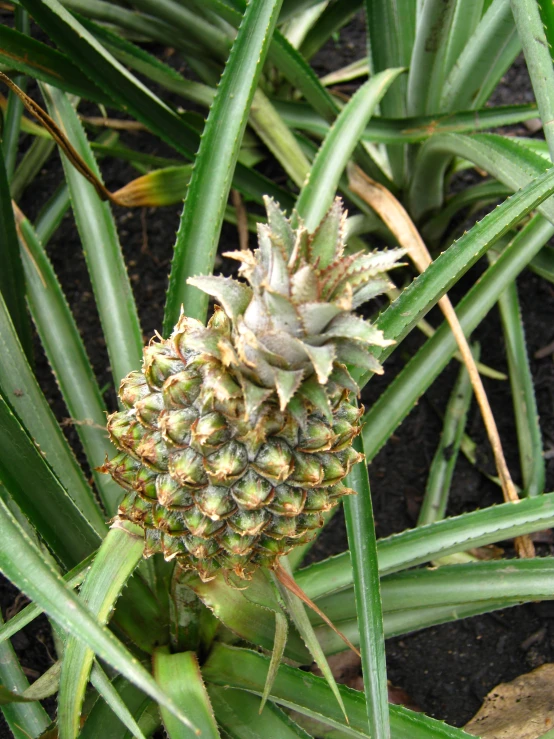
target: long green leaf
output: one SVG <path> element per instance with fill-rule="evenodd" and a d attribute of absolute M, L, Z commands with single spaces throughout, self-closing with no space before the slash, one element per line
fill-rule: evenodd
<path fill-rule="evenodd" d="M 218 687 L 210 684 L 208 691 L 217 721 L 233 739 L 257 739 L 261 736 L 269 738 L 274 737 L 280 739 L 309 739 L 309 735 L 302 729 L 285 713 L 272 703 L 266 704 L 260 714 L 260 699 L 248 692 Z"/>
<path fill-rule="evenodd" d="M 170 712 L 163 708 L 161 710 L 164 725 L 170 739 L 194 739 L 200 733 L 203 738 L 210 739 L 219 739 L 220 735 L 215 720 L 209 697 L 203 682 L 196 655 L 192 652 L 184 652 L 170 655 L 168 648 L 160 648 L 155 651 L 153 663 L 155 677 L 162 688 L 191 719 L 199 731 L 194 731 L 180 723 Z"/>
<path fill-rule="evenodd" d="M 90 711 L 79 736 L 79 739 L 120 739 L 131 739 L 132 734 L 125 731 L 125 727 L 121 720 L 115 716 L 112 710 L 105 701 L 99 697 Z M 119 676 L 112 681 L 112 685 L 130 713 L 134 718 L 145 735 L 149 735 L 145 729 L 142 718 L 149 707 L 155 706 L 147 695 L 126 679 Z"/>
<path fill-rule="evenodd" d="M 111 103 L 111 99 L 102 89 L 85 77 L 79 69 L 68 56 L 35 39 L 5 25 L 0 25 L 0 62 L 28 75 L 81 97 L 106 104 Z"/>
<path fill-rule="evenodd" d="M 537 405 L 529 362 L 527 348 L 516 283 L 512 282 L 501 295 L 498 303 L 503 328 L 515 417 L 524 494 L 530 496 L 541 494 L 544 490 L 545 480 L 545 463 Z"/>
<path fill-rule="evenodd" d="M 409 67 L 415 35 L 416 20 L 415 3 L 404 3 L 399 0 L 383 0 L 379 2 L 365 1 L 367 24 L 368 56 L 371 72 L 375 74 L 396 66 Z M 389 118 L 404 118 L 407 114 L 407 102 L 406 97 L 408 78 L 404 75 L 393 84 L 381 102 L 381 112 Z M 406 177 L 406 147 L 389 147 L 388 154 L 395 181 L 402 187 Z"/>
<path fill-rule="evenodd" d="M 96 471 L 104 462 L 107 455 L 113 455 L 114 451 L 105 429 L 106 409 L 83 343 L 73 317 L 49 259 L 32 226 L 23 216 L 18 223 L 22 247 L 21 253 L 26 277 L 27 291 L 30 309 L 44 348 L 82 443 L 104 506 L 109 516 L 115 515 L 121 492 L 117 485 L 108 476 Z"/>
<path fill-rule="evenodd" d="M 500 238 L 515 226 L 521 219 L 535 208 L 539 207 L 554 191 L 554 171 L 550 171 L 532 181 L 486 216 L 436 259 L 423 274 L 419 276 L 379 318 L 378 325 L 384 332 L 386 337 L 399 342 L 416 325 L 419 320 L 452 285 Z M 385 358 L 392 351 L 390 347 L 379 354 Z"/>
<path fill-rule="evenodd" d="M 510 605 L 517 601 L 540 600 L 552 600 L 553 558 L 530 560 L 477 562 L 442 566 L 434 569 L 419 569 L 391 575 L 383 579 L 381 584 L 384 614 L 409 612 L 415 609 L 439 608 L 461 606 L 475 607 L 478 603 L 505 602 Z M 317 604 L 340 627 L 341 620 L 352 621 L 356 616 L 356 603 L 353 588 L 318 599 Z M 314 625 L 322 625 L 323 621 L 316 613 L 310 613 L 310 619 Z"/>
<path fill-rule="evenodd" d="M 445 74 L 448 74 L 456 62 L 465 45 L 473 34 L 481 18 L 483 9 L 484 0 L 456 0 L 453 18 L 451 24 L 444 57 L 444 68 Z"/>
<path fill-rule="evenodd" d="M 24 608 L 0 627 L 0 643 L 4 642 L 30 623 L 42 613 L 42 609 L 34 603 L 31 603 Z M 71 589 L 77 588 L 82 582 L 94 558 L 94 552 L 82 562 L 64 575 L 63 579 Z"/>
<path fill-rule="evenodd" d="M 476 604 L 414 608 L 384 614 L 384 621 L 385 633 L 387 638 L 399 636 L 440 624 L 455 621 L 522 604 L 523 600 L 506 600 L 494 601 L 481 601 Z M 328 626 L 316 626 L 315 630 L 324 650 L 327 655 L 331 655 L 344 651 L 344 644 Z M 360 637 L 356 618 L 340 622 L 340 627 L 343 633 L 356 645 L 359 641 Z"/>
<path fill-rule="evenodd" d="M 418 526 L 432 523 L 445 517 L 451 484 L 466 423 L 468 411 L 472 396 L 472 386 L 466 367 L 462 364 L 445 411 L 443 427 L 439 443 L 430 468 L 424 497 L 418 517 Z M 479 348 L 472 348 L 476 361 L 478 360 Z"/>
<path fill-rule="evenodd" d="M 389 69 L 374 76 L 359 89 L 341 112 L 324 140 L 312 165 L 308 179 L 301 191 L 297 201 L 296 208 L 299 215 L 304 221 L 308 231 L 313 231 L 319 224 L 331 204 L 336 192 L 340 178 L 363 132 L 368 120 L 386 91 L 404 69 Z"/>
<path fill-rule="evenodd" d="M 282 599 L 286 605 L 286 609 L 317 666 L 323 675 L 343 713 L 346 719 L 346 712 L 335 677 L 315 634 L 302 600 L 278 579 L 274 577 Z M 271 693 L 274 681 L 277 673 L 274 664 L 270 664 L 264 689 L 263 698 L 264 702 Z M 285 558 L 280 564 L 291 578 L 292 572 L 288 563 Z"/>
<path fill-rule="evenodd" d="M 424 144 L 418 156 L 409 195 L 412 212 L 416 218 L 443 205 L 442 177 L 449 158 L 444 154 L 462 156 L 488 172 L 505 185 L 514 190 L 521 188 L 549 169 L 549 162 L 540 155 L 510 138 L 492 134 L 479 134 L 472 136 L 453 134 L 444 134 L 433 138 Z M 547 217 L 553 217 L 554 205 L 548 201 L 538 209 Z"/>
<path fill-rule="evenodd" d="M 139 366 L 142 358 L 142 337 L 136 307 L 121 250 L 114 219 L 109 204 L 101 201 L 95 189 L 62 155 L 65 173 L 72 200 L 72 204 L 86 259 L 104 333 L 115 386 L 117 387 L 124 376 Z M 99 170 L 76 112 L 63 92 L 44 86 L 43 91 L 50 114 L 58 125 L 64 129 L 67 136 L 91 169 L 100 177 Z"/>
<path fill-rule="evenodd" d="M 144 546 L 144 536 L 142 531 L 133 524 L 126 523 L 111 529 L 99 550 L 81 588 L 80 595 L 81 600 L 102 625 L 107 623 L 109 615 L 126 582 L 141 559 Z M 58 723 L 60 739 L 72 739 L 78 732 L 82 703 L 95 653 L 79 637 L 69 636 L 64 651 L 58 701 Z"/>
<path fill-rule="evenodd" d="M 360 626 L 362 665 L 370 735 L 376 739 L 387 739 L 390 734 L 386 661 L 376 540 L 370 488 L 366 461 L 353 467 L 347 478 L 347 485 L 356 491 L 357 495 L 347 497 L 344 501 L 344 507 L 356 598 L 358 622 Z M 354 442 L 354 448 L 363 455 L 363 441 L 359 436 Z"/>
<path fill-rule="evenodd" d="M 549 46 L 537 0 L 511 0 L 511 7 L 519 38 L 522 44 L 526 62 L 534 92 L 538 105 L 544 133 L 549 149 L 552 161 L 554 162 L 554 70 Z"/>
<path fill-rule="evenodd" d="M 119 694 L 117 690 L 100 666 L 97 663 L 93 665 L 91 672 L 91 683 L 101 697 L 110 708 L 113 713 L 129 731 L 135 739 L 146 739 L 137 723 L 133 715 Z"/>
<path fill-rule="evenodd" d="M 18 150 L 19 137 L 23 104 L 21 100 L 14 92 L 10 90 L 8 96 L 7 107 L 3 123 L 2 140 L 7 177 L 10 182 L 14 171 Z M 15 24 L 18 31 L 25 35 L 29 35 L 29 17 L 25 10 L 19 7 L 15 7 Z M 26 90 L 26 81 L 25 77 L 21 75 L 17 75 L 14 79 L 15 84 L 21 89 Z"/>
<path fill-rule="evenodd" d="M 208 304 L 208 296 L 186 282 L 187 277 L 212 272 L 227 199 L 243 133 L 246 126 L 248 113 L 280 8 L 281 0 L 261 0 L 248 6 L 208 116 L 187 195 L 175 247 L 165 312 L 164 329 L 166 336 L 177 321 L 182 305 L 187 316 L 205 320 Z"/>
<path fill-rule="evenodd" d="M 378 541 L 379 573 L 383 576 L 425 563 L 442 556 L 497 542 L 550 527 L 554 519 L 554 494 L 550 493 L 532 499 L 528 498 L 515 505 L 503 504 L 465 514 L 406 531 Z M 294 578 L 311 599 L 316 599 L 324 595 L 353 586 L 353 571 L 349 552 L 341 554 L 297 571 Z"/>
<path fill-rule="evenodd" d="M 469 107 L 476 108 L 484 106 L 490 94 L 519 52 L 521 45 L 515 28 L 510 6 L 510 0 L 494 0 L 486 12 L 449 74 L 443 86 L 440 109 L 446 111 Z"/>
<path fill-rule="evenodd" d="M 367 457 L 371 460 L 400 422 L 413 408 L 417 400 L 449 362 L 458 347 L 448 325 L 443 324 L 438 330 L 412 358 L 365 416 L 364 443 Z M 490 266 L 488 270 L 457 307 L 458 318 L 466 335 L 470 334 L 483 319 L 505 289 L 529 263 L 554 232 L 552 225 L 537 215 L 514 239 L 495 264 Z M 403 293 L 393 306 L 397 309 L 401 306 L 408 312 L 412 306 L 403 304 Z M 394 321 L 398 318 L 401 325 L 402 317 L 395 312 Z M 380 319 L 384 322 L 386 311 Z M 503 207 L 499 205 L 495 213 Z"/>
<path fill-rule="evenodd" d="M 0 294 L 2 295 L 20 341 L 28 358 L 32 360 L 32 347 L 30 323 L 25 302 L 24 277 L 19 251 L 11 200 L 10 190 L 4 160 L 3 149 L 0 145 L 0 262 L 2 266 L 0 270 Z"/>
<path fill-rule="evenodd" d="M 407 108 L 410 115 L 435 113 L 439 111 L 439 101 L 445 75 L 445 65 L 450 29 L 456 6 L 456 0 L 426 0 L 417 24 L 409 71 L 407 93 Z"/>
<path fill-rule="evenodd" d="M 448 114 L 410 117 L 398 119 L 375 117 L 368 123 L 362 135 L 362 141 L 369 143 L 399 144 L 420 142 L 440 133 L 466 133 L 516 123 L 537 117 L 537 108 L 533 103 L 528 105 L 502 106 L 481 109 L 477 111 L 461 111 Z M 327 134 L 330 125 L 325 118 L 316 112 L 307 103 L 286 101 L 274 99 L 273 105 L 289 127 L 310 132 L 322 138 Z"/>
<path fill-rule="evenodd" d="M 461 604 L 504 599 L 511 600 L 535 598 L 548 600 L 552 598 L 554 578 L 554 559 L 549 557 L 530 560 L 488 561 L 455 565 L 447 565 L 433 569 L 420 569 L 408 572 L 397 573 L 384 578 L 381 584 L 385 611 L 405 610 L 408 603 L 413 607 L 425 607 Z"/>
<path fill-rule="evenodd" d="M 29 433 L 40 447 L 42 453 L 71 498 L 100 536 L 104 536 L 106 529 L 103 516 L 78 464 L 28 364 L 3 300 L 0 295 L 0 387 Z"/>
<path fill-rule="evenodd" d="M 136 659 L 126 649 L 110 630 L 100 624 L 78 597 L 69 590 L 56 572 L 51 569 L 17 523 L 4 504 L 0 500 L 0 570 L 23 592 L 43 608 L 45 612 L 57 622 L 61 628 L 82 641 L 99 656 L 155 700 L 175 713 L 185 724 L 189 723 L 187 718 Z"/>
<path fill-rule="evenodd" d="M 26 739 L 38 737 L 44 732 L 50 723 L 50 718 L 40 703 L 10 702 L 2 704 L 2 712 L 15 739 Z M 0 679 L 2 691 L 11 691 L 19 696 L 29 688 L 29 683 L 22 669 L 12 646 L 8 641 L 0 645 Z M 4 623 L 0 613 L 0 625 Z"/>
<path fill-rule="evenodd" d="M 361 734 L 367 736 L 367 718 L 365 700 L 362 693 L 343 686 L 339 687 L 349 718 L 349 724 L 345 724 L 338 705 L 333 700 L 331 691 L 323 679 L 283 664 L 279 670 L 272 692 L 272 700 L 279 704 L 320 720 L 339 729 L 346 735 L 357 737 Z M 213 649 L 203 668 L 203 674 L 206 681 L 217 685 L 238 688 L 260 695 L 263 689 L 268 660 L 260 654 L 247 650 L 230 647 L 220 644 Z M 468 735 L 461 730 L 399 706 L 390 705 L 391 735 L 393 739 L 467 739 Z"/>
<path fill-rule="evenodd" d="M 68 568 L 79 562 L 99 546 L 101 539 L 68 495 L 35 445 L 23 428 L 3 397 L 0 396 L 0 478 L 13 499 L 58 558 Z"/>

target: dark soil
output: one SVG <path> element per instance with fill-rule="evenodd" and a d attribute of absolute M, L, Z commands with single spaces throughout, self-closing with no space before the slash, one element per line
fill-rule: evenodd
<path fill-rule="evenodd" d="M 528 605 L 433 628 L 387 642 L 389 676 L 424 712 L 460 727 L 471 718 L 489 689 L 554 659 L 554 603 Z M 458 368 L 454 360 L 399 428 L 369 467 L 378 536 L 383 537 L 415 525 L 429 468 L 441 430 L 441 418 Z M 161 324 L 170 262 L 181 206 L 158 209 L 114 211 L 146 341 Z M 110 369 L 79 238 L 72 217 L 67 216 L 47 249 L 79 326 L 101 387 L 110 387 Z M 528 271 L 517 280 L 530 355 L 553 340 L 554 288 Z M 448 514 L 452 515 L 501 502 L 500 490 L 461 456 L 454 477 Z M 52 664 L 53 650 L 46 619 L 41 617 L 11 641 L 31 680 Z M 519 483 L 518 457 L 509 383 L 486 381 L 486 386 L 501 433 L 511 472 Z M 546 449 L 552 449 L 554 438 L 554 366 L 551 356 L 531 362 Z M 338 44 L 332 42 L 314 61 L 318 73 L 335 69 L 362 56 L 366 37 L 356 22 L 342 32 Z M 363 401 L 368 408 L 423 342 L 415 331 L 387 361 L 385 376 L 373 379 L 364 392 Z M 495 309 L 474 335 L 481 342 L 483 362 L 502 371 L 507 368 L 498 315 Z M 19 203 L 28 217 L 33 218 L 61 179 L 61 168 L 55 156 Z M 520 59 L 507 75 L 492 101 L 496 104 L 522 102 L 533 98 L 524 64 Z M 347 549 L 344 521 L 340 512 L 316 543 L 311 556 L 319 558 Z M 38 341 L 36 341 L 36 372 L 58 418 L 63 419 L 68 415 Z M 114 191 L 138 175 L 129 164 L 107 159 L 101 165 L 107 187 Z M 477 441 L 483 466 L 491 473 L 494 468 L 478 410 L 472 406 L 467 432 Z M 160 156 L 175 156 L 163 143 L 145 133 L 123 134 L 122 142 Z M 3 615 L 14 605 L 18 594 L 9 583 L 3 583 L 0 598 Z M 478 277 L 484 267 L 474 267 L 453 292 L 454 303 Z M 221 239 L 224 251 L 237 245 L 236 229 L 225 225 Z M 554 461 L 548 460 L 547 490 L 554 489 Z M 64 428 L 72 444 L 79 451 L 79 442 L 70 424 Z M 115 407 L 115 395 L 108 389 L 105 396 L 109 407 Z M 547 555 L 554 549 L 546 539 L 539 552 Z M 441 317 L 434 311 L 429 318 L 437 326 Z M 0 724 L 0 737 L 11 735 Z M 512 554 L 511 543 L 506 542 L 506 554 Z M 519 136 L 526 130 L 520 125 L 515 131 Z"/>

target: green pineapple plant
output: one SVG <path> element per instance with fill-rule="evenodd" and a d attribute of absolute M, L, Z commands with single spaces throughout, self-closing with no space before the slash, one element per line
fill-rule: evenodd
<path fill-rule="evenodd" d="M 353 438 L 360 433 L 362 409 L 355 404 L 359 388 L 346 366 L 381 373 L 381 366 L 371 353 L 371 347 L 389 345 L 381 331 L 351 311 L 389 287 L 388 270 L 395 266 L 401 250 L 344 255 L 344 210 L 337 199 L 315 232 L 310 235 L 301 222 L 294 228 L 272 199 L 266 199 L 268 225 L 259 225 L 259 248 L 225 254 L 241 263 L 240 272 L 247 284 L 230 278 L 202 276 L 190 278 L 188 282 L 216 298 L 219 305 L 207 326 L 182 314 L 169 339 L 151 342 L 144 350 L 143 370 L 130 373 L 121 383 L 120 398 L 125 408 L 108 418 L 108 431 L 120 453 L 103 468 L 129 492 L 119 506 L 118 517 L 135 522 L 145 529 L 145 555 L 160 553 L 209 582 L 219 570 L 248 580 L 257 567 L 271 567 L 296 546 L 309 543 L 323 525 L 323 514 L 335 507 L 343 496 L 354 492 L 342 484 L 354 464 L 364 458 L 352 448 Z"/>
<path fill-rule="evenodd" d="M 38 80 L 46 112 L 24 99 L 43 127 L 24 115 L 13 83 L 6 106 L 0 174 L 0 337 L 0 568 L 33 602 L 0 627 L 0 691 L 4 715 L 15 737 L 147 737 L 164 730 L 172 739 L 202 737 L 343 737 L 462 739 L 464 731 L 388 703 L 384 638 L 520 603 L 553 597 L 553 558 L 476 563 L 467 550 L 553 526 L 554 500 L 544 489 L 544 460 L 514 280 L 528 266 L 552 282 L 553 180 L 546 144 L 478 132 L 538 116 L 550 122 L 553 69 L 547 46 L 554 33 L 549 4 L 533 0 L 365 2 L 369 54 L 355 67 L 335 71 L 335 83 L 369 71 L 371 76 L 346 103 L 309 66 L 310 57 L 363 6 L 358 0 L 328 3 L 226 0 L 111 3 L 75 0 L 23 0 L 15 6 L 15 27 L 0 25 L 0 64 L 21 88 L 27 76 Z M 445 415 L 443 438 L 431 469 L 420 526 L 376 542 L 367 465 L 457 351 L 447 325 L 436 330 L 368 412 L 358 403 L 360 391 L 407 335 L 418 327 L 428 310 L 488 251 L 492 264 L 456 309 L 468 336 L 498 300 L 503 314 L 524 487 L 521 503 L 500 505 L 448 519 L 443 517 L 471 393 L 463 370 Z M 111 208 L 178 204 L 186 196 L 170 274 L 163 330 L 145 347 Z M 120 406 L 107 407 L 45 247 L 71 205 L 83 245 Z M 393 271 L 406 246 L 348 184 L 353 163 L 402 203 L 408 220 L 440 255 L 401 292 L 395 291 Z M 91 471 L 87 480 L 34 377 L 29 312 L 59 384 Z M 54 628 L 57 662 L 30 687 L 8 639 L 43 610 Z M 485 108 L 486 100 L 523 45 L 539 105 Z M 19 208 L 22 194 L 51 155 L 55 141 L 63 154 L 64 182 L 33 224 Z M 305 553 L 339 504 L 344 507 L 350 551 L 301 568 Z M 224 255 L 240 263 L 238 280 L 213 275 L 223 220 L 257 233 L 258 246 Z M 149 155 L 121 143 L 110 110 L 124 112 L 171 147 L 175 158 Z M 337 685 L 325 658 L 346 648 L 345 642 L 361 652 L 364 692 Z M 115 194 L 103 186 L 95 154 L 131 161 L 139 176 Z M 447 233 L 458 212 L 502 199 L 502 203 L 454 243 Z M 193 81 L 148 52 L 148 42 L 170 44 L 197 74 Z M 486 171 L 491 179 L 450 197 L 449 182 L 458 170 L 471 167 Z M 209 109 L 207 122 L 161 98 L 167 91 Z M 76 96 L 96 104 L 106 129 L 99 135 L 90 117 L 81 117 Z M 283 186 L 264 176 L 257 164 L 273 158 L 289 177 Z M 357 309 L 385 293 L 392 303 L 369 321 Z M 53 723 L 39 701 L 57 692 L 58 712 Z M 18 162 L 19 131 L 35 137 L 26 155 Z M 29 16 L 51 40 L 49 45 L 30 35 Z M 241 194 L 242 208 L 227 204 L 231 186 Z M 315 660 L 325 678 L 299 669 Z M 210 296 L 217 303 L 208 321 Z"/>

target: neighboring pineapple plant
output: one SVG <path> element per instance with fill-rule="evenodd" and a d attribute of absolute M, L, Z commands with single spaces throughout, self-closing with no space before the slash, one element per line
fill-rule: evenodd
<path fill-rule="evenodd" d="M 121 382 L 120 397 L 126 410 L 111 414 L 107 428 L 120 453 L 103 467 L 128 491 L 119 508 L 119 516 L 141 525 L 145 531 L 145 556 L 161 551 L 168 561 L 176 557 L 183 568 L 196 571 L 204 581 L 212 579 L 218 570 L 248 579 L 257 566 L 271 566 L 294 547 L 311 541 L 324 523 L 323 514 L 336 505 L 342 496 L 354 492 L 341 483 L 353 465 L 363 458 L 350 445 L 360 430 L 361 411 L 354 400 L 360 390 L 348 367 L 382 371 L 370 348 L 391 344 L 374 325 L 352 313 L 359 305 L 389 288 L 386 270 L 396 265 L 402 250 L 345 254 L 345 213 L 338 198 L 313 235 L 300 222 L 295 228 L 271 199 L 266 198 L 268 224 L 258 226 L 259 248 L 254 252 L 243 250 L 225 255 L 241 262 L 240 272 L 250 285 L 226 277 L 198 276 L 188 281 L 219 301 L 207 327 L 183 314 L 168 340 L 152 341 L 144 350 L 143 370 L 132 372 Z"/>

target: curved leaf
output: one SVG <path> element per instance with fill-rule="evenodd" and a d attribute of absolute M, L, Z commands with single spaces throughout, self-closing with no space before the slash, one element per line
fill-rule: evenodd
<path fill-rule="evenodd" d="M 309 175 L 297 200 L 296 209 L 309 232 L 314 231 L 331 205 L 341 176 L 360 139 L 369 118 L 391 84 L 404 70 L 400 68 L 387 70 L 374 76 L 359 89 L 340 113 L 321 146 L 312 165 Z"/>
<path fill-rule="evenodd" d="M 142 530 L 132 524 L 122 523 L 119 527 L 111 529 L 99 550 L 81 588 L 80 599 L 101 624 L 107 623 L 109 615 L 126 582 L 142 557 L 144 545 L 144 536 Z M 73 739 L 78 733 L 82 703 L 95 653 L 78 637 L 69 635 L 64 651 L 58 701 L 58 726 L 60 739 Z"/>
<path fill-rule="evenodd" d="M 65 174 L 71 196 L 72 204 L 87 263 L 104 333 L 115 385 L 117 387 L 124 376 L 141 365 L 142 354 L 142 337 L 137 312 L 118 237 L 114 218 L 109 204 L 101 201 L 95 189 L 62 155 Z M 100 173 L 95 159 L 76 112 L 65 95 L 56 89 L 43 86 L 43 91 L 51 117 L 63 130 L 92 171 L 100 178 Z"/>
<path fill-rule="evenodd" d="M 249 4 L 237 36 L 211 108 L 202 138 L 183 211 L 173 258 L 164 321 L 164 331 L 167 336 L 177 321 L 182 305 L 186 316 L 205 320 L 209 300 L 207 295 L 185 281 L 187 277 L 212 272 L 225 209 L 241 141 L 246 126 L 248 113 L 280 8 L 281 0 L 260 0 Z"/>
<path fill-rule="evenodd" d="M 494 543 L 551 527 L 554 520 L 554 494 L 550 493 L 531 499 L 525 499 L 516 505 L 510 503 L 502 504 L 415 528 L 380 540 L 378 544 L 379 572 L 383 576 L 430 561 L 437 558 L 472 548 Z M 313 599 L 350 587 L 353 583 L 353 571 L 349 551 L 295 572 L 296 583 Z"/>
<path fill-rule="evenodd" d="M 365 417 L 364 443 L 367 457 L 371 459 L 405 416 L 411 411 L 418 399 L 445 367 L 455 351 L 456 343 L 448 326 L 442 325 L 438 330 L 410 360 L 407 365 L 375 403 Z M 490 267 L 457 307 L 457 314 L 464 332 L 468 336 L 483 319 L 505 289 L 535 256 L 554 232 L 552 225 L 540 216 L 535 216 L 512 241 L 495 264 Z M 403 295 L 394 304 L 401 305 Z M 503 206 L 498 206 L 495 213 Z"/>
<path fill-rule="evenodd" d="M 283 664 L 278 673 L 270 698 L 279 704 L 320 720 L 340 730 L 347 736 L 367 736 L 367 718 L 364 694 L 344 686 L 339 686 L 350 722 L 346 725 L 338 706 L 333 699 L 331 691 L 324 679 Z M 205 680 L 216 685 L 242 689 L 260 695 L 263 689 L 268 660 L 260 654 L 219 644 L 213 649 L 202 670 Z M 465 732 L 423 715 L 395 705 L 390 705 L 391 729 L 391 739 L 468 739 Z"/>
<path fill-rule="evenodd" d="M 108 628 L 99 624 L 79 598 L 68 589 L 62 579 L 44 560 L 41 555 L 24 533 L 2 501 L 0 501 L 0 570 L 7 577 L 23 592 L 43 608 L 45 612 L 57 622 L 61 628 L 82 641 L 99 656 L 155 700 L 175 713 L 185 724 L 189 723 L 187 718 L 167 695 L 159 687 L 153 678 L 127 650 Z"/>
<path fill-rule="evenodd" d="M 548 145 L 552 161 L 554 161 L 554 69 L 543 22 L 537 0 L 511 0 L 511 7 L 519 38 L 522 44 L 526 62 L 534 92 L 539 108 L 543 131 Z"/>
<path fill-rule="evenodd" d="M 6 309 L 4 302 L 0 294 L 0 388 L 7 398 L 28 432 L 40 447 L 42 454 L 76 505 L 85 515 L 100 537 L 104 535 L 106 530 L 103 516 L 88 484 L 31 370 Z"/>
<path fill-rule="evenodd" d="M 10 190 L 4 160 L 3 147 L 0 145 L 0 262 L 2 266 L 0 270 L 0 291 L 20 341 L 29 360 L 32 361 L 32 344 L 30 323 L 25 301 L 24 278 L 12 208 Z"/>
<path fill-rule="evenodd" d="M 61 562 L 68 568 L 79 562 L 100 545 L 100 538 L 76 505 L 68 495 L 35 445 L 21 425 L 2 396 L 0 396 L 0 479 L 16 503 Z"/>
<path fill-rule="evenodd" d="M 170 712 L 163 708 L 161 710 L 164 725 L 170 739 L 195 739 L 200 732 L 204 739 L 219 739 L 220 735 L 215 720 L 209 697 L 203 682 L 195 653 L 189 652 L 170 654 L 168 648 L 158 648 L 154 654 L 153 660 L 154 674 L 159 684 L 183 711 L 189 716 L 196 727 L 196 732 L 180 723 Z"/>
<path fill-rule="evenodd" d="M 283 739 L 309 739 L 309 735 L 302 729 L 285 713 L 272 703 L 266 704 L 260 714 L 260 699 L 248 692 L 218 687 L 210 684 L 208 691 L 218 723 L 235 739 L 257 739 L 261 736 Z"/>
<path fill-rule="evenodd" d="M 4 717 L 15 739 L 29 739 L 29 737 L 39 737 L 50 724 L 50 718 L 42 706 L 36 700 L 31 703 L 21 694 L 29 688 L 29 683 L 22 669 L 12 646 L 8 641 L 0 645 L 0 703 Z M 0 613 L 0 625 L 4 624 Z"/>
<path fill-rule="evenodd" d="M 365 462 L 355 465 L 347 477 L 346 484 L 358 494 L 344 498 L 344 507 L 356 599 L 356 609 L 360 633 L 362 637 L 360 641 L 364 688 L 368 712 L 369 733 L 373 737 L 387 739 L 390 735 L 386 660 L 379 575 L 375 529 L 367 465 Z M 363 440 L 358 436 L 354 441 L 353 448 L 363 455 Z"/>
<path fill-rule="evenodd" d="M 476 224 L 433 262 L 425 272 L 418 277 L 403 291 L 399 297 L 379 318 L 377 324 L 388 339 L 393 339 L 398 342 L 416 325 L 419 320 L 454 283 L 500 238 L 516 225 L 523 217 L 543 203 L 554 191 L 554 169 L 535 179 L 495 209 Z M 393 350 L 389 347 L 378 354 L 383 359 Z M 550 207 L 545 203 L 545 209 Z"/>
<path fill-rule="evenodd" d="M 30 309 L 44 348 L 82 443 L 104 506 L 110 516 L 115 514 L 122 491 L 108 476 L 96 471 L 104 462 L 107 455 L 113 455 L 114 451 L 105 429 L 106 409 L 83 343 L 73 317 L 49 259 L 28 220 L 19 212 L 18 224 L 22 248 L 21 254 L 24 266 Z"/>

